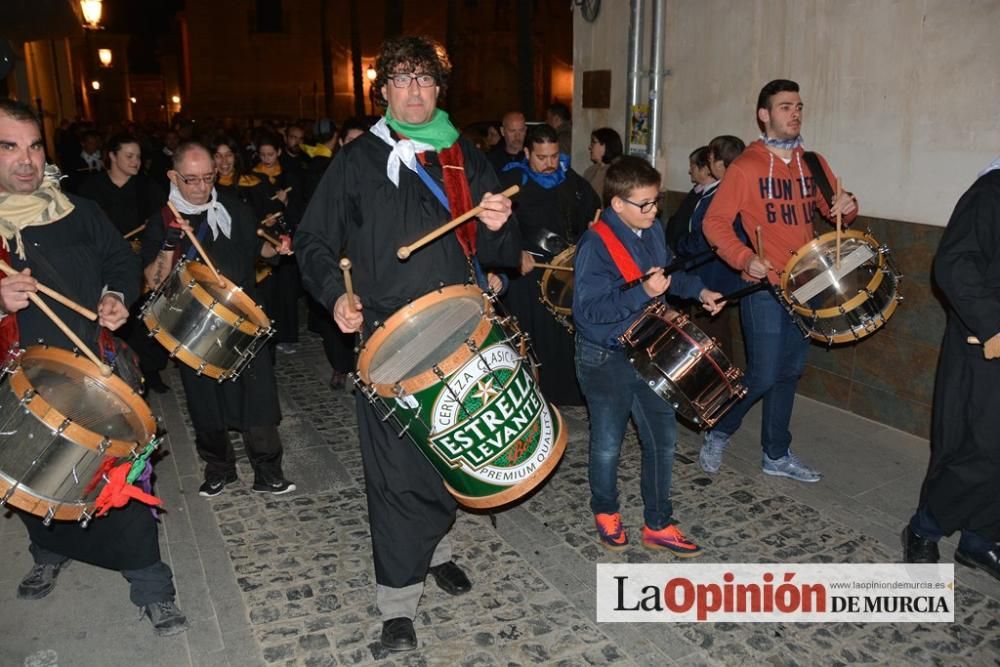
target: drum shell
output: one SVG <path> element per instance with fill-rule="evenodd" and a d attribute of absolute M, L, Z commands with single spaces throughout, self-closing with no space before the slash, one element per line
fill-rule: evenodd
<path fill-rule="evenodd" d="M 199 283 L 193 270 L 201 265 L 183 264 L 178 265 L 160 288 L 152 294 L 142 308 L 142 318 L 152 335 L 173 355 L 192 368 L 210 377 L 223 380 L 237 377 L 273 333 L 271 329 L 261 326 L 266 317 L 243 292 L 226 281 L 230 304 L 216 301 Z M 250 310 L 251 317 L 232 309 L 241 305 Z M 199 277 L 203 281 L 208 277 L 203 275 Z"/>
<path fill-rule="evenodd" d="M 544 400 L 519 344 L 523 336 L 509 325 L 503 325 L 493 318 L 489 302 L 473 287 L 455 286 L 442 289 L 446 296 L 473 295 L 484 300 L 483 318 L 474 335 L 476 351 L 463 344 L 437 366 L 449 370 L 429 381 L 427 372 L 416 376 L 421 382 L 399 382 L 394 391 L 364 382 L 375 350 L 363 349 L 359 359 L 359 386 L 380 413 L 406 434 L 441 475 L 448 489 L 463 505 L 483 509 L 497 507 L 519 499 L 540 484 L 556 466 L 564 452 L 567 436 L 559 411 Z M 407 308 L 420 311 L 422 298 Z M 393 316 L 383 325 L 390 330 L 394 327 Z M 477 400 L 475 390 L 485 392 Z"/>
<path fill-rule="evenodd" d="M 569 332 L 573 333 L 575 329 L 572 319 L 572 306 L 575 272 L 551 269 L 545 269 L 539 282 L 540 294 L 540 301 L 549 311 Z M 574 268 L 576 245 L 567 248 L 554 257 L 550 263 L 555 266 Z"/>

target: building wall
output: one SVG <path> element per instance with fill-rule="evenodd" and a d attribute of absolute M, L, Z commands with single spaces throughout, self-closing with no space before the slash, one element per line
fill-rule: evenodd
<path fill-rule="evenodd" d="M 656 160 L 673 200 L 689 188 L 687 154 L 717 134 L 734 134 L 750 141 L 757 137 L 754 108 L 760 86 L 777 77 L 799 81 L 806 110 L 803 134 L 808 146 L 826 155 L 848 189 L 858 194 L 863 216 L 857 224 L 870 227 L 876 238 L 890 247 L 904 277 L 901 290 L 905 299 L 885 328 L 856 344 L 829 348 L 813 346 L 800 392 L 924 437 L 929 434 L 931 395 L 945 313 L 930 281 L 931 260 L 954 203 L 1000 149 L 1000 126 L 996 121 L 996 102 L 1000 88 L 1000 46 L 991 31 L 1000 23 L 1000 3 L 995 0 L 911 0 L 907 1 L 829 0 L 671 0 L 665 3 L 666 47 L 663 64 L 672 71 L 663 84 L 662 140 Z M 586 69 L 612 69 L 612 107 L 608 110 L 579 110 L 573 156 L 581 156 L 589 129 L 606 124 L 624 132 L 628 11 L 605 9 L 593 25 L 574 18 L 576 82 Z"/>

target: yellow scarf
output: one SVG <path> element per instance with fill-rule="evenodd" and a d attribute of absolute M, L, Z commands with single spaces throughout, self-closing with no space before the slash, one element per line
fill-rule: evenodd
<path fill-rule="evenodd" d="M 60 170 L 54 165 L 46 165 L 42 182 L 38 189 L 30 194 L 10 193 L 0 193 L 0 234 L 4 248 L 10 251 L 8 242 L 12 239 L 16 239 L 18 255 L 21 259 L 26 259 L 20 232 L 27 227 L 46 225 L 66 217 L 74 210 L 74 206 L 59 187 Z"/>
<path fill-rule="evenodd" d="M 238 187 L 253 187 L 257 185 L 261 182 L 257 177 L 247 174 L 245 174 L 240 176 Z M 228 175 L 219 175 L 217 183 L 224 187 L 230 187 L 233 183 L 233 172 Z"/>
<path fill-rule="evenodd" d="M 269 180 L 270 184 L 274 185 L 277 181 L 277 177 L 281 175 L 282 172 L 280 164 L 281 163 L 275 162 L 274 166 L 268 167 L 262 163 L 257 165 L 253 170 L 255 173 L 259 173 L 267 176 Z"/>

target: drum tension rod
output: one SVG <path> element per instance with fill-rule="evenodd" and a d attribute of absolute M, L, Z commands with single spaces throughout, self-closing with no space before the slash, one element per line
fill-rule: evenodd
<path fill-rule="evenodd" d="M 87 528 L 91 519 L 93 518 L 93 515 L 85 509 L 84 509 L 78 519 L 81 528 Z"/>
<path fill-rule="evenodd" d="M 56 511 L 54 507 L 49 506 L 44 517 L 42 521 L 43 525 L 47 527 L 51 525 L 53 519 Z"/>

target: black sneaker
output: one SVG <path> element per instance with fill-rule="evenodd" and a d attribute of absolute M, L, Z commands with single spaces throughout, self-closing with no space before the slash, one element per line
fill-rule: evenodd
<path fill-rule="evenodd" d="M 296 485 L 290 481 L 282 479 L 276 482 L 263 482 L 259 481 L 254 483 L 253 488 L 254 492 L 270 493 L 273 495 L 281 495 L 296 490 Z"/>
<path fill-rule="evenodd" d="M 59 571 L 69 563 L 69 559 L 57 564 L 35 564 L 29 572 L 22 580 L 18 586 L 16 598 L 28 600 L 36 600 L 44 598 L 53 590 Z"/>
<path fill-rule="evenodd" d="M 169 600 L 153 603 L 142 607 L 142 614 L 151 621 L 155 633 L 159 636 L 169 636 L 178 634 L 188 629 L 187 619 L 175 604 L 174 600 Z"/>
<path fill-rule="evenodd" d="M 199 489 L 199 495 L 203 497 L 213 497 L 219 495 L 223 490 L 225 486 L 238 481 L 237 473 L 233 473 L 225 478 L 206 479 Z"/>

